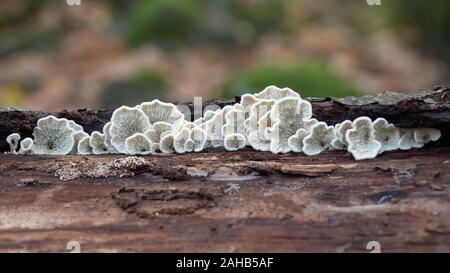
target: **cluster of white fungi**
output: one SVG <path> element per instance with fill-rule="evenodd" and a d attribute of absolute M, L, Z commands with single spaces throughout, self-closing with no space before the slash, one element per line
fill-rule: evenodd
<path fill-rule="evenodd" d="M 104 125 L 102 132 L 95 131 L 90 135 L 84 131 L 83 127 L 70 120 L 49 116 L 39 120 L 33 132 L 34 139 L 28 138 L 22 140 L 19 134 L 11 134 L 7 139 L 11 153 L 23 155 L 35 154 L 42 155 L 64 155 L 68 154 L 89 155 L 111 154 L 152 155 L 158 153 L 174 153 L 199 152 L 207 148 L 223 147 L 229 151 L 236 151 L 247 146 L 259 151 L 269 151 L 273 153 L 303 153 L 309 156 L 316 155 L 326 150 L 348 150 L 356 160 L 371 159 L 384 152 L 399 149 L 405 150 L 423 147 L 427 142 L 439 140 L 441 134 L 439 130 L 430 128 L 399 129 L 382 117 L 373 121 L 368 117 L 360 117 L 352 121 L 348 120 L 333 126 L 312 117 L 312 105 L 307 101 L 302 99 L 298 93 L 288 88 L 269 86 L 259 93 L 243 95 L 240 103 L 213 110 L 208 110 L 199 118 L 191 122 L 185 120 L 185 115 L 173 104 L 155 100 L 143 103 L 134 107 L 123 106 L 115 110 L 110 121 Z"/>

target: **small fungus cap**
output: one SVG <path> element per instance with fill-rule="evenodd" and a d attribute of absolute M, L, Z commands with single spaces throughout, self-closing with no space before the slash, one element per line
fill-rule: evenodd
<path fill-rule="evenodd" d="M 72 150 L 75 144 L 75 140 L 73 135 L 75 131 L 70 127 L 67 119 L 59 119 L 53 116 L 49 116 L 38 120 L 37 125 L 34 129 L 33 133 L 34 139 L 33 153 L 43 155 L 64 155 L 69 154 Z"/>
<path fill-rule="evenodd" d="M 161 152 L 166 153 L 173 153 L 175 152 L 174 145 L 174 135 L 172 134 L 167 134 L 162 137 L 159 146 Z"/>
<path fill-rule="evenodd" d="M 187 128 L 184 128 L 175 136 L 174 141 L 174 148 L 177 153 L 185 153 L 186 151 L 185 145 L 188 140 L 190 140 L 191 132 L 191 130 Z"/>
<path fill-rule="evenodd" d="M 334 138 L 334 126 L 329 126 L 324 122 L 319 122 L 314 125 L 309 133 L 303 140 L 303 152 L 307 155 L 315 155 L 319 154 L 323 151 L 330 147 L 331 143 Z"/>
<path fill-rule="evenodd" d="M 383 153 L 385 151 L 390 151 L 395 150 L 399 148 L 400 136 L 399 130 L 395 126 L 394 124 L 389 123 L 386 119 L 382 118 L 377 118 L 373 123 L 374 135 L 376 140 L 381 143 L 381 147 L 379 153 Z"/>
<path fill-rule="evenodd" d="M 203 150 L 207 142 L 207 136 L 206 131 L 200 128 L 201 127 L 197 127 L 193 129 L 192 128 L 190 138 L 194 143 L 193 151 L 195 152 L 199 152 Z"/>
<path fill-rule="evenodd" d="M 19 154 L 26 155 L 31 153 L 34 143 L 33 139 L 29 138 L 26 138 L 20 142 L 20 149 Z"/>
<path fill-rule="evenodd" d="M 414 138 L 417 143 L 425 144 L 432 141 L 436 141 L 441 137 L 441 133 L 440 130 L 432 128 L 418 128 L 414 130 Z"/>
<path fill-rule="evenodd" d="M 90 145 L 90 135 L 86 136 L 79 141 L 77 147 L 77 153 L 80 155 L 91 155 L 92 153 L 92 148 Z"/>
<path fill-rule="evenodd" d="M 21 136 L 17 133 L 12 133 L 14 134 L 10 134 L 6 139 L 6 141 L 9 145 L 12 152 L 15 152 L 18 146 L 19 142 L 21 138 Z"/>
<path fill-rule="evenodd" d="M 97 131 L 95 131 L 91 134 L 90 141 L 90 145 L 92 148 L 92 153 L 96 155 L 107 154 L 109 153 L 108 149 L 104 143 L 105 141 L 105 135 Z"/>
<path fill-rule="evenodd" d="M 134 155 L 146 155 L 154 153 L 154 152 L 151 141 L 143 134 L 141 133 L 137 133 L 127 138 L 125 144 L 127 152 L 127 154 Z"/>
<path fill-rule="evenodd" d="M 400 130 L 399 128 L 400 137 L 399 144 L 399 148 L 402 150 L 408 150 L 414 148 L 420 148 L 424 146 L 424 143 L 415 141 L 415 130 L 417 129 L 401 128 Z"/>
<path fill-rule="evenodd" d="M 111 143 L 118 152 L 123 153 L 127 153 L 126 149 L 125 144 L 126 139 L 131 136 L 138 133 L 144 133 L 151 128 L 149 120 L 145 113 L 141 110 L 137 108 L 133 108 L 125 106 L 122 106 L 114 111 L 111 120 L 112 123 L 109 131 L 111 136 Z"/>
<path fill-rule="evenodd" d="M 301 128 L 299 129 L 298 129 L 296 133 L 288 139 L 288 144 L 293 152 L 295 152 L 299 153 L 303 151 L 303 139 L 308 135 L 308 131 L 305 129 Z"/>
<path fill-rule="evenodd" d="M 242 134 L 232 133 L 234 134 L 229 134 L 225 136 L 224 141 L 224 148 L 229 151 L 236 151 L 245 147 L 246 143 L 246 139 L 244 135 Z"/>
<path fill-rule="evenodd" d="M 367 117 L 359 117 L 353 121 L 352 125 L 352 129 L 347 130 L 346 135 L 346 140 L 348 143 L 348 151 L 352 153 L 353 157 L 357 160 L 371 159 L 377 156 L 381 147 L 381 143 L 375 140 L 373 133 L 373 127 L 371 119 Z"/>

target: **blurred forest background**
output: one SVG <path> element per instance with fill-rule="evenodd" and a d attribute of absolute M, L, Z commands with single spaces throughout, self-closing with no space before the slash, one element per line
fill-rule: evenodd
<path fill-rule="evenodd" d="M 380 6 L 369 6 L 365 0 L 88 0 L 81 0 L 81 6 L 70 6 L 63 0 L 15 0 L 0 2 L 0 105 L 47 111 L 82 108 L 112 108 L 123 104 L 132 105 L 142 101 L 158 98 L 168 101 L 191 101 L 194 96 L 202 96 L 204 100 L 219 97 L 229 98 L 244 92 L 256 92 L 270 84 L 292 88 L 306 97 L 361 95 L 389 91 L 409 92 L 449 83 L 450 51 L 450 0 L 382 0 Z"/>

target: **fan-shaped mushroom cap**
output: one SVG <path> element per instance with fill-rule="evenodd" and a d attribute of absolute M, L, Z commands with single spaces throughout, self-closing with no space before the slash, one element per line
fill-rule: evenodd
<path fill-rule="evenodd" d="M 77 153 L 80 155 L 91 155 L 92 153 L 92 148 L 90 145 L 90 136 L 88 135 L 79 141 L 77 148 Z"/>
<path fill-rule="evenodd" d="M 228 111 L 228 112 L 225 116 L 226 121 L 223 127 L 222 128 L 222 134 L 225 136 L 232 133 L 245 134 L 245 128 L 244 124 L 245 118 L 244 112 L 241 110 L 236 110 L 235 109 Z"/>
<path fill-rule="evenodd" d="M 19 144 L 21 137 L 18 133 L 12 133 L 14 134 L 10 134 L 6 139 L 7 144 L 8 143 L 10 147 L 10 151 L 11 153 L 15 153 Z"/>
<path fill-rule="evenodd" d="M 128 137 L 125 142 L 126 150 L 127 150 L 127 154 L 134 155 L 144 155 L 153 154 L 154 152 L 152 145 L 152 143 L 144 134 L 140 133 L 137 133 L 132 136 Z"/>
<path fill-rule="evenodd" d="M 441 137 L 441 133 L 440 130 L 432 128 L 418 128 L 414 130 L 414 138 L 417 143 L 425 144 L 431 141 L 436 141 Z"/>
<path fill-rule="evenodd" d="M 198 152 L 202 151 L 204 148 L 206 144 L 207 140 L 207 136 L 206 131 L 200 128 L 201 127 L 197 127 L 193 129 L 192 129 L 191 133 L 190 138 L 194 143 L 193 151 Z"/>
<path fill-rule="evenodd" d="M 287 140 L 298 131 L 297 130 L 304 127 L 304 119 L 311 119 L 312 113 L 312 108 L 309 102 L 296 98 L 285 98 L 275 103 L 270 112 L 270 117 L 273 125 L 271 128 L 267 128 L 265 132 L 266 137 L 271 139 L 270 151 L 274 153 L 286 153 L 291 151 Z"/>
<path fill-rule="evenodd" d="M 170 133 L 161 138 L 160 145 L 159 144 L 161 152 L 166 153 L 173 153 L 175 152 L 174 145 L 174 135 Z"/>
<path fill-rule="evenodd" d="M 187 128 L 184 128 L 175 136 L 174 141 L 174 148 L 177 153 L 185 153 L 186 151 L 185 146 L 186 142 L 190 139 L 191 132 L 192 131 Z"/>
<path fill-rule="evenodd" d="M 347 148 L 348 144 L 345 138 L 346 131 L 352 128 L 352 121 L 348 120 L 346 120 L 341 123 L 336 124 L 335 127 L 335 139 L 332 141 L 331 146 L 335 149 L 339 150 L 343 150 Z"/>
<path fill-rule="evenodd" d="M 314 125 L 309 133 L 303 140 L 303 152 L 307 155 L 316 155 L 320 153 L 330 147 L 331 143 L 334 138 L 334 126 L 329 126 L 324 122 L 319 122 Z"/>
<path fill-rule="evenodd" d="M 141 110 L 137 108 L 133 108 L 125 106 L 122 106 L 114 111 L 111 120 L 112 123 L 109 131 L 111 136 L 111 143 L 118 152 L 123 153 L 127 153 L 125 145 L 125 142 L 128 137 L 132 136 L 137 133 L 143 133 L 150 129 L 151 127 L 149 120 L 145 113 Z"/>
<path fill-rule="evenodd" d="M 69 123 L 67 119 L 58 119 L 53 116 L 49 116 L 38 120 L 37 125 L 34 129 L 33 134 L 34 138 L 33 153 L 41 155 L 65 155 L 69 153 L 73 148 L 75 141 L 73 136 L 74 130 L 70 128 Z"/>
<path fill-rule="evenodd" d="M 26 138 L 20 142 L 21 149 L 20 147 L 19 154 L 22 155 L 27 155 L 32 153 L 32 148 L 34 144 L 34 141 L 30 138 Z"/>
<path fill-rule="evenodd" d="M 159 144 L 163 135 L 167 133 L 173 132 L 172 131 L 172 124 L 165 122 L 156 122 L 155 124 L 154 122 L 152 129 L 146 130 L 145 134 L 149 139 L 151 142 L 155 144 L 155 148 L 159 151 Z"/>
<path fill-rule="evenodd" d="M 395 150 L 399 148 L 400 136 L 399 130 L 395 126 L 394 124 L 389 123 L 386 119 L 382 118 L 377 118 L 373 123 L 374 135 L 376 140 L 381 143 L 381 147 L 379 152 L 380 154 L 386 151 L 390 151 Z"/>
<path fill-rule="evenodd" d="M 70 128 L 72 128 L 75 132 L 84 131 L 83 127 L 72 120 L 68 120 L 68 125 L 69 123 Z"/>
<path fill-rule="evenodd" d="M 308 131 L 302 128 L 300 129 L 298 129 L 296 133 L 288 139 L 288 144 L 293 152 L 297 152 L 298 153 L 303 151 L 303 140 L 307 135 L 308 137 Z"/>
<path fill-rule="evenodd" d="M 112 124 L 113 123 L 109 122 L 105 124 L 103 128 L 104 141 L 104 145 L 105 145 L 108 151 L 108 153 L 115 154 L 119 152 L 114 148 L 114 147 L 111 142 L 111 138 L 110 129 Z"/>
<path fill-rule="evenodd" d="M 74 146 L 70 154 L 77 154 L 78 144 L 82 139 L 90 135 L 83 131 L 76 131 L 73 133 L 74 141 L 75 141 Z"/>
<path fill-rule="evenodd" d="M 222 110 L 216 111 L 213 117 L 209 120 L 205 122 L 206 130 L 208 141 L 213 147 L 219 147 L 223 146 L 223 139 L 222 128 L 225 123 L 225 112 L 223 108 Z"/>
<path fill-rule="evenodd" d="M 347 130 L 346 135 L 346 140 L 348 144 L 348 151 L 352 153 L 353 156 L 356 160 L 371 159 L 376 157 L 381 147 L 381 142 L 376 141 L 373 133 L 373 127 L 371 119 L 367 117 L 359 117 L 353 121 L 352 125 L 352 129 Z"/>
<path fill-rule="evenodd" d="M 105 138 L 104 134 L 101 133 L 97 131 L 95 131 L 91 134 L 90 141 L 90 145 L 92 148 L 92 153 L 96 155 L 107 154 L 109 153 L 107 148 L 105 144 L 104 145 Z"/>
<path fill-rule="evenodd" d="M 183 126 L 184 122 L 184 116 L 182 112 L 178 110 L 174 104 L 162 102 L 156 99 L 150 102 L 144 102 L 137 107 L 142 110 L 145 114 L 148 117 L 149 121 L 152 125 L 157 122 L 166 122 L 172 125 L 173 129 L 177 131 Z"/>
<path fill-rule="evenodd" d="M 229 134 L 225 136 L 224 141 L 224 148 L 229 151 L 236 151 L 245 147 L 246 143 L 246 139 L 244 135 L 242 134 L 232 133 L 234 134 Z"/>
<path fill-rule="evenodd" d="M 402 150 L 408 150 L 412 148 L 420 148 L 424 146 L 424 144 L 422 143 L 418 143 L 415 139 L 414 135 L 415 129 L 404 128 L 400 128 L 399 131 L 400 134 L 399 147 Z"/>
<path fill-rule="evenodd" d="M 270 111 L 275 103 L 275 100 L 260 100 L 251 107 L 249 117 L 246 121 L 247 130 L 248 142 L 255 150 L 266 151 L 270 151 L 270 138 L 265 137 L 265 132 L 266 128 L 271 127 L 272 123 L 270 116 Z"/>

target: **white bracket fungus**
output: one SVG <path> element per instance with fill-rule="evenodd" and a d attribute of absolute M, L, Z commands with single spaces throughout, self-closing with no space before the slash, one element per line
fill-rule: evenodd
<path fill-rule="evenodd" d="M 154 154 L 155 152 L 153 148 L 152 142 L 143 134 L 141 133 L 137 133 L 132 136 L 128 137 L 125 142 L 126 150 L 127 150 L 127 154 L 134 155 L 143 155 Z"/>
<path fill-rule="evenodd" d="M 340 150 L 346 150 L 348 145 L 347 141 L 346 141 L 345 137 L 347 130 L 351 129 L 352 127 L 352 121 L 348 120 L 346 120 L 341 123 L 336 124 L 335 127 L 335 138 L 332 142 L 331 145 L 333 149 Z"/>
<path fill-rule="evenodd" d="M 174 145 L 174 135 L 172 134 L 168 134 L 164 136 L 161 139 L 159 146 L 160 151 L 164 153 L 173 153 L 175 152 Z"/>
<path fill-rule="evenodd" d="M 172 132 L 173 131 L 172 126 L 173 125 L 167 122 L 155 122 L 152 127 L 152 128 L 148 130 L 144 133 L 148 138 L 151 142 L 155 144 L 155 148 L 156 150 L 160 150 L 160 142 L 162 137 L 167 134 Z"/>
<path fill-rule="evenodd" d="M 173 145 L 176 152 L 181 154 L 186 152 L 186 148 L 185 145 L 188 140 L 190 140 L 191 130 L 187 128 L 183 128 L 175 137 L 174 139 L 174 143 Z"/>
<path fill-rule="evenodd" d="M 74 130 L 70 127 L 67 119 L 59 119 L 53 116 L 49 116 L 38 120 L 37 125 L 34 129 L 33 134 L 34 138 L 33 153 L 41 155 L 65 155 L 70 153 L 74 147 L 75 141 L 73 136 Z"/>
<path fill-rule="evenodd" d="M 296 133 L 288 139 L 288 144 L 292 151 L 295 152 L 299 153 L 303 151 L 303 139 L 308 135 L 308 131 L 302 128 L 299 128 Z"/>
<path fill-rule="evenodd" d="M 90 145 L 92 148 L 92 153 L 96 155 L 108 154 L 109 153 L 108 149 L 104 143 L 105 141 L 105 135 L 97 131 L 95 131 L 91 134 L 90 141 Z"/>
<path fill-rule="evenodd" d="M 312 126 L 311 130 L 307 136 L 303 140 L 303 152 L 307 155 L 316 155 L 329 148 L 333 139 L 335 135 L 333 126 L 329 126 L 324 122 L 319 122 L 313 126 Z"/>
<path fill-rule="evenodd" d="M 143 111 L 152 125 L 157 122 L 166 122 L 172 125 L 174 130 L 180 130 L 184 123 L 184 116 L 182 112 L 178 110 L 174 104 L 162 102 L 156 99 L 150 102 L 145 102 L 136 107 Z"/>
<path fill-rule="evenodd" d="M 378 154 L 381 148 L 382 144 L 375 139 L 373 132 L 374 131 L 371 119 L 367 117 L 359 117 L 353 121 L 351 129 L 347 130 L 346 135 L 346 140 L 348 144 L 348 150 L 353 156 L 356 160 L 371 159 L 375 158 Z"/>
<path fill-rule="evenodd" d="M 312 108 L 310 103 L 301 99 L 288 97 L 280 100 L 276 103 L 275 103 L 270 112 L 270 117 L 274 126 L 266 129 L 266 137 L 271 139 L 270 151 L 274 153 L 286 153 L 292 151 L 288 143 L 288 139 L 297 132 L 298 129 L 303 128 L 304 124 L 304 119 L 311 119 L 312 115 Z"/>
<path fill-rule="evenodd" d="M 193 151 L 195 152 L 199 152 L 203 150 L 207 142 L 207 136 L 206 131 L 202 129 L 199 127 L 195 127 L 191 132 L 190 138 L 194 143 Z"/>
<path fill-rule="evenodd" d="M 265 133 L 266 128 L 271 127 L 272 123 L 270 117 L 270 111 L 275 103 L 275 100 L 261 100 L 256 103 L 251 107 L 249 117 L 245 122 L 246 128 L 247 126 L 246 133 L 248 139 L 248 143 L 256 150 L 265 151 L 270 151 L 270 138 L 266 138 Z"/>
<path fill-rule="evenodd" d="M 22 155 L 28 155 L 32 153 L 32 148 L 34 144 L 34 143 L 33 139 L 29 138 L 26 138 L 20 142 L 20 147 L 19 154 Z"/>
<path fill-rule="evenodd" d="M 425 144 L 432 141 L 436 141 L 441 137 L 441 133 L 439 130 L 431 128 L 418 128 L 414 130 L 414 138 L 417 143 Z"/>
<path fill-rule="evenodd" d="M 114 147 L 111 142 L 111 138 L 110 129 L 112 124 L 113 123 L 109 122 L 105 124 L 103 128 L 104 141 L 104 145 L 105 145 L 109 153 L 114 154 L 119 152 L 114 148 Z"/>
<path fill-rule="evenodd" d="M 90 137 L 89 135 L 80 140 L 77 146 L 77 154 L 82 155 L 91 155 L 92 153 L 92 148 L 90 145 Z"/>
<path fill-rule="evenodd" d="M 126 149 L 125 144 L 126 139 L 133 135 L 137 133 L 144 133 L 151 128 L 149 120 L 145 113 L 142 110 L 125 106 L 122 106 L 114 111 L 111 120 L 112 123 L 109 131 L 111 136 L 111 143 L 118 152 L 123 153 L 127 153 Z"/>
<path fill-rule="evenodd" d="M 21 137 L 18 133 L 12 133 L 14 134 L 10 134 L 6 139 L 6 141 L 9 145 L 10 149 L 10 153 L 15 154 L 20 141 Z"/>
<path fill-rule="evenodd" d="M 78 149 L 78 145 L 81 140 L 86 137 L 89 137 L 89 134 L 88 134 L 82 130 L 78 131 L 76 131 L 73 133 L 74 141 L 75 141 L 74 146 L 71 151 L 70 154 L 77 154 Z"/>
<path fill-rule="evenodd" d="M 400 134 L 399 147 L 402 150 L 408 150 L 414 148 L 419 148 L 423 147 L 424 144 L 416 141 L 414 135 L 415 129 L 404 128 L 400 128 L 402 129 L 399 129 Z"/>
<path fill-rule="evenodd" d="M 380 154 L 386 151 L 390 151 L 395 150 L 399 148 L 400 136 L 399 130 L 395 126 L 394 124 L 389 123 L 386 119 L 382 118 L 377 118 L 373 123 L 374 135 L 376 140 L 381 143 L 381 147 L 379 152 Z"/>

